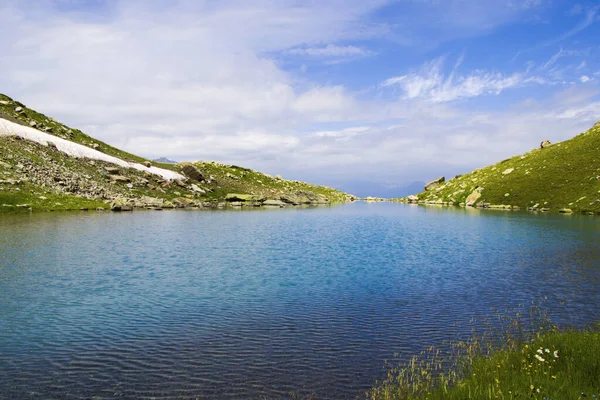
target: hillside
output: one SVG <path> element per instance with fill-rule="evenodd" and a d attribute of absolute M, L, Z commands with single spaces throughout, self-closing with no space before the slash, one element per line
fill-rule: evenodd
<path fill-rule="evenodd" d="M 348 201 L 352 197 L 335 189 L 274 177 L 242 167 L 202 161 L 175 164 L 156 162 L 125 152 L 91 137 L 77 129 L 66 126 L 4 95 L 0 95 L 0 212 L 95 209 L 129 210 L 134 208 L 219 207 L 314 205 Z"/>
<path fill-rule="evenodd" d="M 429 189 L 415 196 L 411 196 L 399 200 L 407 202 L 469 206 L 484 208 L 527 209 L 534 211 L 548 211 L 600 213 L 600 121 L 588 131 L 566 141 L 554 144 L 544 143 L 543 148 L 538 148 L 522 155 L 509 158 L 491 166 L 485 167 L 447 181 L 433 182 L 429 183 Z"/>

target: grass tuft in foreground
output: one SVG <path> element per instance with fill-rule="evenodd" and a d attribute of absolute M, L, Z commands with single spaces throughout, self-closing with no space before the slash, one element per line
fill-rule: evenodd
<path fill-rule="evenodd" d="M 561 330 L 543 320 L 532 330 L 525 329 L 519 315 L 504 327 L 502 335 L 487 334 L 479 338 L 453 344 L 448 352 L 432 348 L 411 360 L 406 365 L 390 370 L 386 379 L 366 394 L 370 400 L 388 399 L 548 399 L 597 399 L 600 395 L 600 324 L 581 330 Z"/>

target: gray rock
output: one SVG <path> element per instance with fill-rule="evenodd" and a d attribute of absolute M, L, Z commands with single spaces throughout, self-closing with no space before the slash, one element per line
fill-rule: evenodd
<path fill-rule="evenodd" d="M 442 177 L 436 179 L 428 183 L 424 186 L 424 190 L 427 191 L 433 190 L 434 189 L 444 182 L 445 182 L 445 177 L 442 176 Z"/>
<path fill-rule="evenodd" d="M 152 165 L 152 163 L 148 161 L 146 161 L 142 163 L 145 167 L 150 168 Z"/>
<path fill-rule="evenodd" d="M 200 194 L 204 194 L 207 192 L 196 185 L 195 184 L 191 184 L 191 186 L 190 186 L 192 191 Z"/>
<path fill-rule="evenodd" d="M 120 168 L 114 167 L 105 167 L 105 169 L 108 173 L 112 175 L 116 175 L 120 173 Z"/>
<path fill-rule="evenodd" d="M 111 180 L 114 182 L 124 183 L 128 183 L 130 182 L 130 178 L 124 176 L 118 175 L 111 175 Z"/>
<path fill-rule="evenodd" d="M 133 206 L 126 199 L 122 198 L 116 198 L 111 202 L 110 207 L 111 211 L 133 211 Z"/>
<path fill-rule="evenodd" d="M 551 146 L 551 142 L 548 140 L 543 140 L 540 144 L 540 148 L 543 149 L 548 147 Z"/>
<path fill-rule="evenodd" d="M 268 199 L 262 203 L 263 206 L 270 207 L 279 207 L 279 208 L 283 207 L 287 205 L 286 203 L 280 200 L 270 199 Z"/>
<path fill-rule="evenodd" d="M 192 165 L 190 164 L 186 164 L 182 169 L 182 173 L 191 179 L 200 182 L 204 181 L 204 177 L 202 173 L 196 168 Z"/>

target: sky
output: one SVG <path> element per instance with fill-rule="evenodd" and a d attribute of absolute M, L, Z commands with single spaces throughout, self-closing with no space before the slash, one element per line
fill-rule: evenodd
<path fill-rule="evenodd" d="M 32 0 L 1 0 L 0 5 L 0 92 L 112 145 L 148 158 L 165 157 L 177 160 L 213 160 L 252 168 L 275 175 L 343 188 L 379 185 L 388 189 L 443 176 L 450 177 L 531 150 L 543 140 L 562 141 L 590 128 L 600 117 L 600 5 L 599 1 L 521 0 Z"/>

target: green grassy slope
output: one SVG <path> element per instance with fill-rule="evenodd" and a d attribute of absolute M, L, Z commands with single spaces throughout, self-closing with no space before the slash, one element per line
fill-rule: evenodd
<path fill-rule="evenodd" d="M 215 162 L 197 162 L 192 164 L 206 177 L 213 177 L 218 184 L 211 196 L 214 198 L 222 198 L 228 193 L 258 194 L 268 198 L 273 198 L 277 197 L 282 193 L 294 193 L 300 191 L 309 192 L 326 197 L 332 202 L 342 202 L 347 201 L 348 195 L 338 190 L 327 187 L 310 184 L 305 182 L 286 180 L 279 177 L 273 177 L 269 175 L 246 168 L 233 165 L 226 165 Z"/>
<path fill-rule="evenodd" d="M 46 146 L 13 137 L 0 137 L 0 212 L 10 212 L 48 210 L 70 210 L 84 208 L 107 207 L 110 200 L 119 197 L 130 199 L 139 199 L 145 196 L 192 206 L 214 206 L 223 201 L 228 193 L 256 194 L 266 198 L 277 199 L 281 196 L 298 192 L 307 192 L 327 198 L 331 202 L 341 202 L 349 200 L 349 195 L 335 189 L 272 177 L 250 169 L 213 162 L 197 162 L 193 164 L 207 179 L 200 182 L 191 179 L 186 182 L 167 182 L 155 175 L 129 168 L 121 168 L 115 173 L 128 181 L 114 181 L 114 174 L 107 170 L 116 166 L 105 162 L 70 157 L 50 146 Z M 0 93 L 0 118 L 4 118 L 95 149 L 109 155 L 131 162 L 144 162 L 148 160 L 120 150 L 88 136 L 79 130 L 60 123 Z M 151 162 L 155 166 L 180 172 L 187 163 L 171 164 Z"/>
<path fill-rule="evenodd" d="M 478 187 L 482 196 L 475 202 L 475 206 L 488 206 L 500 208 L 518 208 L 551 211 L 557 211 L 568 208 L 574 212 L 600 213 L 600 125 L 596 124 L 592 129 L 569 140 L 541 149 L 536 149 L 520 156 L 516 156 L 498 163 L 449 180 L 432 190 L 418 194 L 419 202 L 436 204 L 451 203 L 458 205 L 466 202 L 468 196 Z"/>

